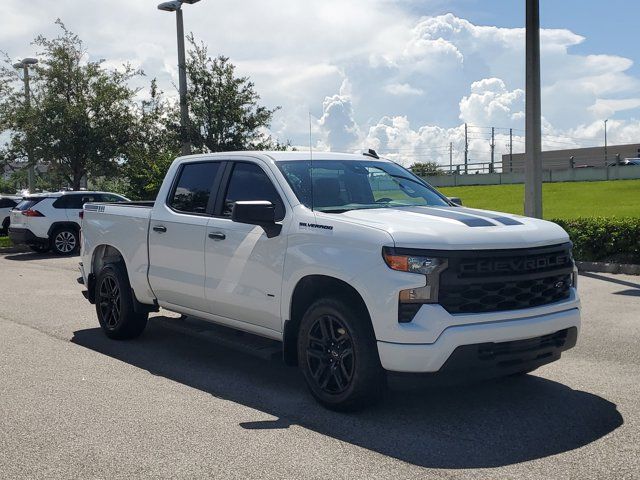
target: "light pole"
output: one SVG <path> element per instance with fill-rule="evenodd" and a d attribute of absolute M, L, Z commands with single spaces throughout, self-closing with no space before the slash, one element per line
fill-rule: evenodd
<path fill-rule="evenodd" d="M 608 164 L 608 152 L 607 131 L 607 127 L 608 119 L 607 119 L 605 120 L 604 121 L 604 148 L 605 168 Z"/>
<path fill-rule="evenodd" d="M 539 0 L 526 0 L 526 149 L 525 172 L 525 215 L 537 218 L 542 218 L 542 158 L 541 111 L 540 43 L 540 29 Z"/>
<path fill-rule="evenodd" d="M 159 4 L 157 8 L 162 11 L 175 12 L 176 14 L 177 35 L 178 55 L 179 85 L 179 98 L 181 117 L 181 151 L 182 155 L 189 155 L 191 152 L 191 145 L 188 136 L 188 113 L 187 98 L 185 49 L 182 7 L 182 3 L 193 4 L 201 0 L 174 0 Z"/>
<path fill-rule="evenodd" d="M 23 79 L 24 85 L 25 105 L 26 109 L 30 111 L 30 97 L 29 74 L 29 67 L 38 63 L 37 58 L 27 57 L 13 64 L 14 68 L 19 69 L 23 69 Z M 26 135 L 28 174 L 28 188 L 30 193 L 33 193 L 35 189 L 35 168 L 32 163 L 31 154 L 31 148 L 29 134 L 29 128 L 27 128 L 25 133 Z"/>

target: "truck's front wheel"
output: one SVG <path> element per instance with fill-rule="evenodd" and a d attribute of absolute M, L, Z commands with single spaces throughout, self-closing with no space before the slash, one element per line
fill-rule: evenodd
<path fill-rule="evenodd" d="M 365 312 L 356 311 L 347 298 L 326 298 L 316 301 L 306 312 L 301 322 L 298 338 L 298 360 L 307 384 L 313 396 L 322 404 L 328 408 L 342 411 L 359 409 L 378 400 L 386 384 L 385 374 L 380 364 L 374 334 Z"/>
<path fill-rule="evenodd" d="M 107 336 L 113 339 L 130 339 L 139 336 L 145 329 L 148 317 L 148 312 L 136 312 L 134 305 L 134 300 L 130 285 L 125 268 L 119 264 L 106 264 L 97 276 L 95 287 L 95 302 L 97 315 L 100 325 Z"/>

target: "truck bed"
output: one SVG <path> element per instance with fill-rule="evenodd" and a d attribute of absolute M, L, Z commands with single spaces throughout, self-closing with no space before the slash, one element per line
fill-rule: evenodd
<path fill-rule="evenodd" d="M 132 288 L 142 296 L 147 297 L 152 295 L 147 279 L 148 261 L 148 235 L 151 213 L 154 202 L 124 202 L 120 203 L 88 203 L 84 205 L 83 214 L 81 243 L 82 255 L 88 254 L 92 256 L 103 245 L 108 245 L 118 250 L 125 261 L 130 278 Z"/>

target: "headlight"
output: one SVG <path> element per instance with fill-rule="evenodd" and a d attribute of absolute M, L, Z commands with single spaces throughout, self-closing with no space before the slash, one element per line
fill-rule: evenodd
<path fill-rule="evenodd" d="M 404 323 L 410 322 L 419 308 L 419 304 L 432 303 L 437 303 L 438 299 L 438 294 L 440 273 L 446 269 L 448 265 L 447 259 L 420 255 L 405 254 L 394 249 L 385 247 L 383 250 L 383 257 L 387 265 L 392 269 L 398 271 L 413 273 L 425 276 L 425 285 L 423 286 L 399 291 L 399 322 Z M 406 304 L 414 304 L 415 308 L 408 305 Z M 403 308 L 404 304 L 408 308 Z"/>
<path fill-rule="evenodd" d="M 383 249 L 383 255 L 384 259 L 388 266 L 392 269 L 399 271 L 428 275 L 439 269 L 447 261 L 443 259 L 423 256 L 403 255 L 397 254 L 390 249 Z"/>

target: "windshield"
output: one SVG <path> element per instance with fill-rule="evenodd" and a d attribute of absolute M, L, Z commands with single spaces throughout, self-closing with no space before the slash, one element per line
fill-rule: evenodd
<path fill-rule="evenodd" d="M 361 209 L 420 206 L 450 206 L 444 197 L 413 174 L 400 166 L 391 162 L 369 161 L 313 160 L 313 169 L 311 169 L 311 161 L 290 161 L 276 162 L 279 168 L 301 203 L 316 210 L 331 213 L 340 213 L 350 210 Z M 313 191 L 313 206 L 310 200 Z"/>

